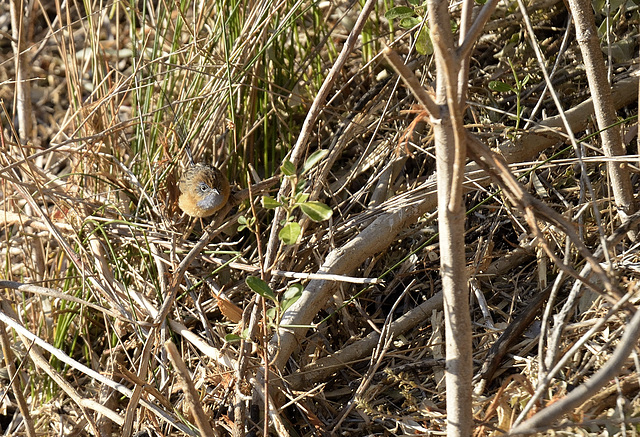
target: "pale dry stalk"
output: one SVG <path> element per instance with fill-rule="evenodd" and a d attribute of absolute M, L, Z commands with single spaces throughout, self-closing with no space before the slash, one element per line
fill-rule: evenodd
<path fill-rule="evenodd" d="M 12 28 L 12 46 L 14 54 L 15 74 L 15 87 L 16 91 L 15 96 L 17 113 L 19 122 L 19 132 L 21 143 L 24 144 L 32 140 L 32 113 L 30 79 L 30 70 L 25 48 L 28 34 L 31 6 L 28 7 L 29 12 L 25 14 L 25 3 L 21 0 L 10 1 L 10 9 Z"/>
<path fill-rule="evenodd" d="M 576 30 L 576 38 L 584 61 L 588 82 L 594 105 L 594 110 L 602 142 L 602 146 L 605 156 L 610 157 L 625 155 L 626 152 L 623 145 L 619 126 L 614 126 L 618 121 L 612 97 L 611 87 L 607 79 L 607 75 L 591 3 L 584 0 L 568 0 L 569 6 L 574 19 Z M 635 212 L 632 186 L 628 167 L 626 163 L 607 161 L 607 168 L 616 205 L 623 221 L 625 221 L 627 216 Z"/>
<path fill-rule="evenodd" d="M 471 383 L 473 374 L 470 309 L 469 305 L 469 291 L 466 267 L 464 234 L 465 212 L 462 201 L 462 186 L 466 156 L 466 137 L 461 107 L 466 101 L 466 95 L 458 97 L 458 72 L 463 69 L 454 44 L 448 11 L 448 1 L 432 0 L 427 3 L 436 63 L 436 101 L 440 106 L 438 118 L 433 124 L 436 159 L 439 239 L 440 245 L 440 273 L 442 280 L 443 300 L 445 319 L 446 365 L 445 377 L 446 385 L 447 434 L 451 436 L 470 436 L 473 428 Z"/>

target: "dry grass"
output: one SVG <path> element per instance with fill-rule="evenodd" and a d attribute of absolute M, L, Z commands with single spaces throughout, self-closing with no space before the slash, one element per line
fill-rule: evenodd
<path fill-rule="evenodd" d="M 345 3 L 303 4 L 249 2 L 240 4 L 188 4 L 180 13 L 174 4 L 154 4 L 62 5 L 56 1 L 33 8 L 25 47 L 31 85 L 33 136 L 21 144 L 15 124 L 15 66 L 9 38 L 8 4 L 0 4 L 1 193 L 2 323 L 12 350 L 6 375 L 17 373 L 16 385 L 0 389 L 0 429 L 26 436 L 25 422 L 42 435 L 130 435 L 147 430 L 162 435 L 196 435 L 198 427 L 224 436 L 234 430 L 262 432 L 265 417 L 248 410 L 244 427 L 238 424 L 236 405 L 263 408 L 252 387 L 255 370 L 264 365 L 265 345 L 277 327 L 278 318 L 259 315 L 274 303 L 256 308 L 252 320 L 258 326 L 247 354 L 236 339 L 242 337 L 257 295 L 244 283 L 247 275 L 259 276 L 273 215 L 255 194 L 215 220 L 215 236 L 180 214 L 176 181 L 187 162 L 183 144 L 188 140 L 197 159 L 222 166 L 238 192 L 253 179 L 275 176 L 296 138 L 305 114 L 358 13 Z M 271 392 L 281 409 L 268 421 L 280 420 L 292 435 L 322 435 L 332 428 L 339 435 L 445 435 L 443 313 L 436 300 L 440 289 L 437 229 L 430 213 L 403 230 L 391 246 L 367 260 L 351 276 L 384 279 L 374 284 L 339 282 L 331 301 L 319 308 L 315 325 L 286 366 L 276 370 L 288 381 L 282 398 Z M 556 375 L 536 409 L 555 401 L 601 368 L 618 343 L 629 314 L 609 311 L 612 305 L 600 294 L 585 290 L 565 320 L 555 320 L 574 281 L 563 277 L 550 304 L 529 305 L 559 277 L 558 269 L 535 243 L 527 224 L 494 187 L 477 183 L 467 195 L 467 258 L 475 289 L 474 308 L 477 435 L 497 435 L 510 428 L 546 371 L 540 364 L 562 356 L 594 326 L 600 324 Z M 308 190 L 334 209 L 332 221 L 308 222 L 298 244 L 279 248 L 276 267 L 283 272 L 316 273 L 330 251 L 347 243 L 383 212 L 423 199 L 434 165 L 430 132 L 403 87 L 377 76 L 387 68 L 377 56 L 383 43 L 395 38 L 398 51 L 407 54 L 410 36 L 385 22 L 382 9 L 373 17 L 364 39 L 345 67 L 316 126 L 307 155 L 320 148 L 333 151 L 307 175 Z M 515 122 L 516 94 L 491 92 L 487 84 L 494 79 L 515 85 L 510 59 L 520 80 L 530 75 L 520 97 L 525 116 L 536 120 L 557 114 L 548 97 L 541 96 L 541 76 L 521 33 L 517 15 L 505 9 L 495 15 L 473 58 L 467 124 L 492 146 L 526 135 L 526 119 Z M 592 250 L 618 227 L 597 137 L 582 142 L 596 199 L 589 199 L 571 148 L 561 142 L 515 169 L 531 192 L 578 225 L 583 241 Z M 637 435 L 639 358 L 633 354 L 623 374 L 569 416 L 553 435 Z M 575 106 L 589 95 L 574 43 L 562 55 L 554 78 L 566 109 Z M 542 47 L 549 59 L 557 57 L 567 17 L 562 1 L 531 8 Z M 623 241 L 608 253 L 619 291 L 637 305 L 638 245 Z M 579 271 L 584 261 L 558 228 L 540 224 L 548 245 L 566 264 Z M 636 103 L 619 110 L 637 188 Z M 623 51 L 638 25 L 638 10 L 630 7 L 615 24 L 612 48 Z M 552 329 L 565 326 L 550 359 L 537 347 L 544 311 Z M 534 314 L 499 355 L 487 354 L 504 330 L 532 310 Z M 417 319 L 376 348 L 375 335 L 405 314 Z M 276 275 L 269 284 L 279 297 L 294 284 L 308 285 L 309 280 Z M 429 57 L 411 55 L 425 84 L 433 78 Z M 320 362 L 343 353 L 349 360 L 316 376 Z M 612 70 L 617 79 L 623 77 L 633 62 L 614 56 Z M 184 257 L 205 238 L 212 240 L 186 266 Z M 30 415 L 21 423 L 17 403 L 23 399 Z M 153 324 L 165 302 L 168 323 Z M 255 220 L 249 228 L 238 231 L 238 217 Z M 416 315 L 424 302 L 434 302 L 428 313 Z M 481 366 L 496 356 L 491 375 Z M 594 201 L 602 216 L 599 224 L 589 202 Z M 543 98 L 537 115 L 530 111 Z"/>

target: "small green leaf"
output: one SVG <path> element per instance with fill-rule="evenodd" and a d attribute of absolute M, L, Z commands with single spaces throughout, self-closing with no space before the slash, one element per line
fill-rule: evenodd
<path fill-rule="evenodd" d="M 423 26 L 416 38 L 416 49 L 420 54 L 425 55 L 430 55 L 434 53 L 434 49 L 427 26 Z"/>
<path fill-rule="evenodd" d="M 250 287 L 249 288 L 256 293 L 265 298 L 267 298 L 277 303 L 277 299 L 274 293 L 270 288 L 266 282 L 259 278 L 254 276 L 250 276 L 245 279 L 246 284 Z"/>
<path fill-rule="evenodd" d="M 295 202 L 299 204 L 299 203 L 303 203 L 307 201 L 309 197 L 309 194 L 307 193 L 299 193 L 295 198 Z"/>
<path fill-rule="evenodd" d="M 458 29 L 458 24 L 456 20 L 452 19 L 451 18 L 450 22 L 452 33 L 457 33 Z"/>
<path fill-rule="evenodd" d="M 265 209 L 273 209 L 282 206 L 282 203 L 278 202 L 277 200 L 270 196 L 263 196 L 262 199 L 262 204 Z"/>
<path fill-rule="evenodd" d="M 280 231 L 278 235 L 279 239 L 284 243 L 288 245 L 292 245 L 296 243 L 301 232 L 301 226 L 296 222 L 290 222 L 285 225 Z"/>
<path fill-rule="evenodd" d="M 303 192 L 306 187 L 307 187 L 308 183 L 308 182 L 306 179 L 302 178 L 297 182 L 295 189 L 295 193 L 297 194 Z"/>
<path fill-rule="evenodd" d="M 295 166 L 292 162 L 287 159 L 286 158 L 281 166 L 281 171 L 287 176 L 291 176 L 295 175 L 296 171 L 296 167 Z"/>
<path fill-rule="evenodd" d="M 308 216 L 312 220 L 318 222 L 322 221 L 327 220 L 332 216 L 333 212 L 331 208 L 321 202 L 313 201 L 302 203 L 301 202 L 300 207 L 303 213 Z"/>
<path fill-rule="evenodd" d="M 267 319 L 271 321 L 275 320 L 276 316 L 277 316 L 277 312 L 276 308 L 272 307 L 272 308 L 267 309 L 266 313 Z"/>
<path fill-rule="evenodd" d="M 239 226 L 238 227 L 238 231 L 242 231 L 243 229 L 247 228 L 247 220 L 245 216 L 240 216 L 237 221 L 238 221 Z"/>
<path fill-rule="evenodd" d="M 293 305 L 300 297 L 301 296 L 296 296 L 295 298 L 287 300 L 285 300 L 282 302 L 282 306 L 281 310 L 284 311 L 285 311 Z"/>
<path fill-rule="evenodd" d="M 286 299 L 291 299 L 295 297 L 299 297 L 304 289 L 303 285 L 299 283 L 295 283 L 295 284 L 290 285 L 287 289 L 283 294 L 283 298 Z"/>
<path fill-rule="evenodd" d="M 512 86 L 506 83 L 499 81 L 490 81 L 488 86 L 490 90 L 497 92 L 502 92 L 515 91 Z"/>
<path fill-rule="evenodd" d="M 385 13 L 385 17 L 389 20 L 401 19 L 414 16 L 416 14 L 412 8 L 402 6 L 398 6 L 390 9 Z"/>
<path fill-rule="evenodd" d="M 303 290 L 303 286 L 299 282 L 288 287 L 282 297 L 282 301 L 281 308 L 283 312 L 296 302 L 301 296 Z"/>
<path fill-rule="evenodd" d="M 225 342 L 229 343 L 236 342 L 242 340 L 242 337 L 238 335 L 234 334 L 227 334 L 224 338 Z"/>
<path fill-rule="evenodd" d="M 420 24 L 421 20 L 420 18 L 416 17 L 407 17 L 409 18 L 404 18 L 400 20 L 399 26 L 404 29 L 410 29 Z"/>
<path fill-rule="evenodd" d="M 238 227 L 238 231 L 241 231 L 246 228 L 248 229 L 254 225 L 255 221 L 255 217 L 250 217 L 248 218 L 242 215 L 238 219 L 239 226 Z"/>
<path fill-rule="evenodd" d="M 309 156 L 303 165 L 302 174 L 304 174 L 316 166 L 316 164 L 324 158 L 328 154 L 328 150 L 324 149 L 320 149 L 315 152 Z"/>

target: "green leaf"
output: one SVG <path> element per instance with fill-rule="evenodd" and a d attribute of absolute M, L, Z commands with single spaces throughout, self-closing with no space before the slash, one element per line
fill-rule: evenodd
<path fill-rule="evenodd" d="M 277 299 L 274 293 L 270 288 L 266 282 L 259 278 L 254 276 L 250 276 L 245 279 L 245 281 L 249 288 L 262 297 L 267 298 L 277 303 Z"/>
<path fill-rule="evenodd" d="M 273 307 L 268 309 L 267 308 L 266 315 L 268 320 L 273 321 L 274 321 L 277 315 L 277 309 Z"/>
<path fill-rule="evenodd" d="M 299 204 L 307 201 L 309 197 L 309 194 L 307 193 L 299 193 L 295 198 L 295 202 Z"/>
<path fill-rule="evenodd" d="M 410 29 L 418 25 L 422 21 L 420 18 L 416 17 L 407 17 L 409 18 L 404 18 L 400 20 L 399 26 L 404 29 Z"/>
<path fill-rule="evenodd" d="M 301 283 L 297 283 L 290 285 L 284 293 L 283 295 L 283 299 L 291 299 L 297 297 L 301 295 L 304 288 Z"/>
<path fill-rule="evenodd" d="M 506 83 L 499 81 L 490 81 L 488 86 L 490 90 L 497 92 L 502 92 L 515 91 L 513 87 L 510 85 Z"/>
<path fill-rule="evenodd" d="M 282 206 L 282 203 L 278 202 L 277 200 L 270 196 L 263 196 L 262 199 L 262 204 L 265 209 L 273 209 Z"/>
<path fill-rule="evenodd" d="M 246 228 L 247 228 L 247 220 L 245 216 L 240 216 L 237 221 L 239 225 L 237 229 L 239 230 L 237 231 L 241 231 Z"/>
<path fill-rule="evenodd" d="M 303 290 L 303 286 L 299 282 L 288 287 L 284 294 L 283 293 L 281 308 L 283 312 L 296 302 L 301 296 Z"/>
<path fill-rule="evenodd" d="M 593 6 L 595 11 L 604 11 L 605 9 L 606 1 L 604 0 L 592 0 L 592 6 Z"/>
<path fill-rule="evenodd" d="M 634 50 L 636 50 L 636 42 L 634 36 L 628 36 L 614 43 L 610 43 L 611 54 L 615 62 L 625 62 L 625 60 L 632 59 Z M 603 52 L 607 53 L 608 49 L 606 46 L 602 46 Z"/>
<path fill-rule="evenodd" d="M 302 203 L 301 202 L 300 207 L 303 213 L 308 216 L 312 220 L 318 222 L 322 221 L 327 220 L 332 216 L 333 212 L 331 208 L 321 202 L 313 201 Z"/>
<path fill-rule="evenodd" d="M 234 334 L 227 334 L 224 338 L 225 342 L 231 343 L 233 342 L 237 342 L 243 339 L 242 338 L 242 337 L 238 335 Z"/>
<path fill-rule="evenodd" d="M 296 171 L 296 167 L 295 166 L 292 162 L 287 159 L 286 158 L 281 166 L 281 171 L 287 176 L 291 176 L 295 175 Z"/>
<path fill-rule="evenodd" d="M 307 186 L 308 184 L 308 182 L 305 178 L 301 178 L 297 183 L 295 189 L 295 194 L 302 193 Z"/>
<path fill-rule="evenodd" d="M 451 29 L 453 34 L 457 33 L 458 29 L 458 23 L 456 20 L 452 19 L 451 18 L 450 23 Z"/>
<path fill-rule="evenodd" d="M 316 166 L 316 164 L 324 158 L 329 152 L 325 149 L 320 149 L 315 152 L 309 156 L 303 165 L 302 174 L 304 174 Z"/>
<path fill-rule="evenodd" d="M 284 243 L 288 245 L 292 245 L 296 243 L 301 232 L 301 226 L 296 222 L 290 222 L 285 225 L 280 231 L 278 235 L 279 239 Z"/>
<path fill-rule="evenodd" d="M 433 46 L 427 26 L 423 26 L 416 38 L 416 49 L 420 54 L 425 55 L 429 55 L 433 54 L 434 50 Z"/>
<path fill-rule="evenodd" d="M 295 298 L 287 300 L 285 300 L 282 302 L 282 306 L 281 311 L 285 311 L 295 303 L 300 297 L 301 296 L 296 296 Z"/>
<path fill-rule="evenodd" d="M 401 19 L 411 17 L 415 15 L 415 11 L 411 8 L 402 6 L 398 6 L 390 9 L 385 13 L 385 17 L 389 20 Z"/>
<path fill-rule="evenodd" d="M 255 221 L 255 217 L 250 217 L 248 218 L 243 215 L 236 220 L 239 222 L 238 231 L 241 231 L 246 228 L 248 229 L 254 225 Z"/>

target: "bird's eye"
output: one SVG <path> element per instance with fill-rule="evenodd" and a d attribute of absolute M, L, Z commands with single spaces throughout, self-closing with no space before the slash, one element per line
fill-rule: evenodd
<path fill-rule="evenodd" d="M 198 186 L 199 191 L 203 193 L 209 190 L 209 187 L 206 183 L 202 182 L 201 182 Z"/>

